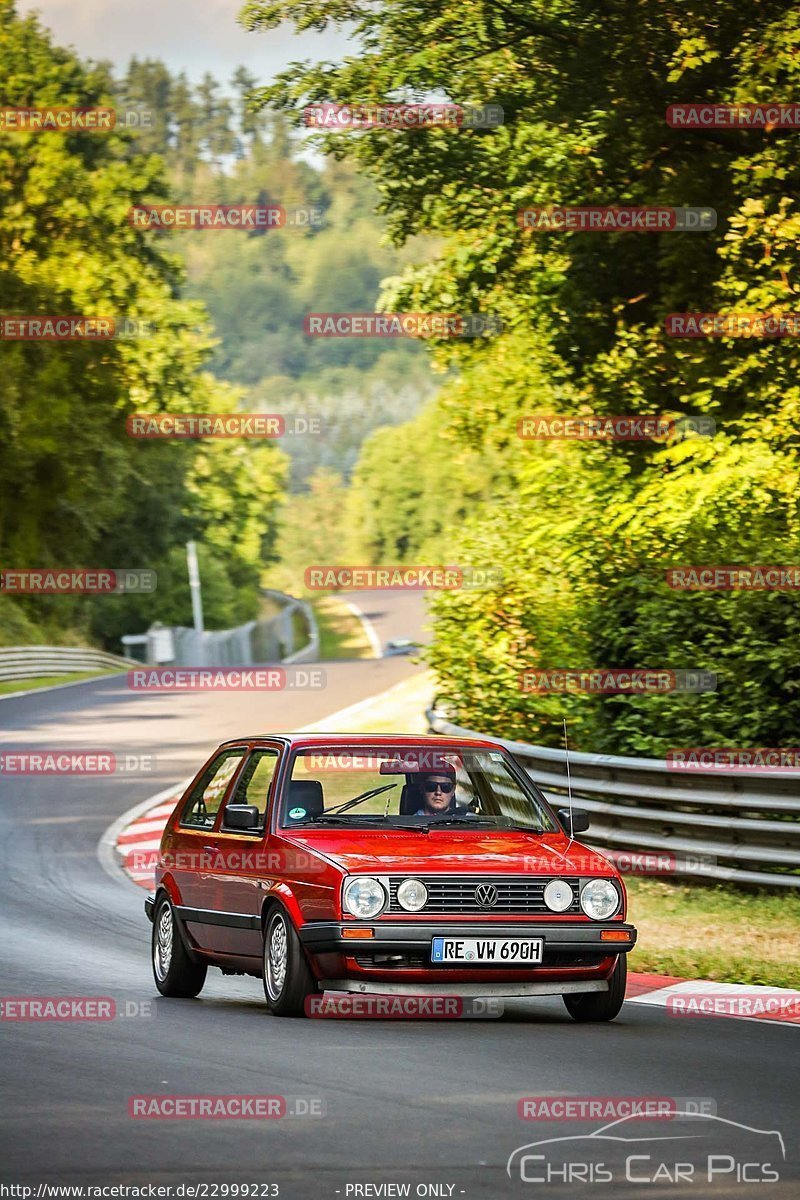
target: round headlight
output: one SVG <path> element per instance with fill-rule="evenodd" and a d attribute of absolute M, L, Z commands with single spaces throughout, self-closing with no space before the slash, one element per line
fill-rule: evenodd
<path fill-rule="evenodd" d="M 365 876 L 352 879 L 347 885 L 344 892 L 344 903 L 349 912 L 358 917 L 369 919 L 375 917 L 382 909 L 386 902 L 386 893 L 381 884 L 374 878 Z"/>
<path fill-rule="evenodd" d="M 397 901 L 405 910 L 413 912 L 421 910 L 427 901 L 428 895 L 425 885 L 419 880 L 413 878 L 404 880 L 397 889 Z"/>
<path fill-rule="evenodd" d="M 620 895 L 613 883 L 606 879 L 593 879 L 583 887 L 580 898 L 583 911 L 590 917 L 597 920 L 603 920 L 612 916 L 618 909 L 620 902 Z"/>
<path fill-rule="evenodd" d="M 563 912 L 571 906 L 574 897 L 572 887 L 565 881 L 557 879 L 549 882 L 546 886 L 543 893 L 544 902 L 549 909 L 555 912 Z"/>

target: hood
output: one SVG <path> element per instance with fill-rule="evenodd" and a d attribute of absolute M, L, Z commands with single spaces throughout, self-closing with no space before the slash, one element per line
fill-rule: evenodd
<path fill-rule="evenodd" d="M 617 876 L 615 867 L 598 852 L 560 833 L 537 835 L 514 830 L 438 830 L 425 834 L 414 831 L 345 830 L 337 829 L 292 832 L 292 842 L 335 863 L 346 873 L 366 873 L 375 874 L 401 872 L 409 875 L 439 872 L 494 874 L 552 875 L 557 874 Z"/>

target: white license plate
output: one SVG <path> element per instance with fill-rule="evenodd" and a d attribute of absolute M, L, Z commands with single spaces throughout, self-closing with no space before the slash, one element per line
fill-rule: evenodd
<path fill-rule="evenodd" d="M 435 937 L 432 941 L 431 959 L 433 964 L 462 964 L 466 965 L 481 964 L 525 965 L 540 963 L 542 959 L 543 939 L 507 938 L 465 938 Z"/>

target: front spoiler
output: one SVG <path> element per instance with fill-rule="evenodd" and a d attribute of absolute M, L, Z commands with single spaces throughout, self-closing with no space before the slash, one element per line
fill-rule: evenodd
<path fill-rule="evenodd" d="M 618 922 L 584 924 L 466 924 L 447 921 L 425 923 L 377 923 L 370 925 L 368 921 L 335 922 L 308 922 L 298 931 L 301 942 L 310 953 L 337 953 L 352 957 L 360 952 L 375 950 L 394 953 L 417 953 L 429 950 L 432 937 L 439 936 L 454 938 L 543 938 L 545 951 L 600 953 L 610 956 L 629 952 L 636 943 L 637 931 L 633 926 Z M 347 939 L 342 936 L 343 928 L 361 927 L 373 930 L 373 938 Z M 601 941 L 601 933 L 607 929 L 628 934 L 626 941 Z"/>
<path fill-rule="evenodd" d="M 152 922 L 153 920 L 155 903 L 155 899 L 154 895 L 149 895 L 145 898 L 144 905 L 144 909 L 148 919 Z"/>
<path fill-rule="evenodd" d="M 397 984 L 381 982 L 363 982 L 349 979 L 321 980 L 318 987 L 327 992 L 347 992 L 376 995 L 419 996 L 440 996 L 468 998 L 507 998 L 605 992 L 609 990 L 609 981 L 601 980 L 570 982 L 482 983 L 419 983 Z"/>

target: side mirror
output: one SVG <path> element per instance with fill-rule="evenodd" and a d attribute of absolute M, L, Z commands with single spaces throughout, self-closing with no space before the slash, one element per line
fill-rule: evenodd
<path fill-rule="evenodd" d="M 590 816 L 587 811 L 579 808 L 572 808 L 572 830 L 573 834 L 584 832 L 588 830 L 590 826 Z M 557 815 L 562 826 L 565 832 L 569 835 L 570 831 L 570 812 L 569 808 L 558 808 Z"/>
<path fill-rule="evenodd" d="M 228 829 L 249 830 L 259 829 L 261 825 L 261 818 L 258 808 L 254 805 L 228 805 L 225 809 L 223 823 L 223 827 Z"/>

